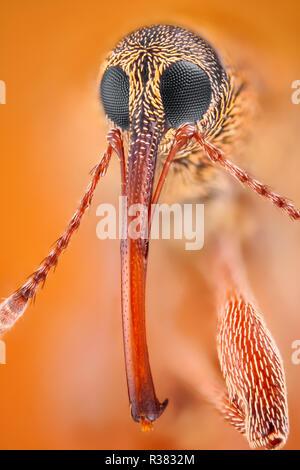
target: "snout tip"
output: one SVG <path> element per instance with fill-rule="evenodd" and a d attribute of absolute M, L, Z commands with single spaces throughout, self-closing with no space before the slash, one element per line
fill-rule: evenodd
<path fill-rule="evenodd" d="M 155 405 L 155 409 L 154 410 L 152 405 L 151 407 L 151 411 L 144 411 L 141 413 L 137 413 L 134 406 L 131 406 L 131 413 L 133 420 L 141 424 L 142 430 L 144 432 L 146 432 L 152 430 L 154 421 L 156 421 L 162 414 L 166 408 L 168 404 L 168 399 L 165 399 L 163 403 L 159 403 L 157 399 Z"/>

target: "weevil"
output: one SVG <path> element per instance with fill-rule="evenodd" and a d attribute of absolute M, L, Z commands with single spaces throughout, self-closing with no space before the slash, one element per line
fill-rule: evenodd
<path fill-rule="evenodd" d="M 196 33 L 177 26 L 155 25 L 138 29 L 120 41 L 109 55 L 102 68 L 99 84 L 99 97 L 110 126 L 107 137 L 108 145 L 103 157 L 93 170 L 92 179 L 67 229 L 38 268 L 23 285 L 0 305 L 0 332 L 6 332 L 24 312 L 30 299 L 35 296 L 40 285 L 44 283 L 50 270 L 56 265 L 61 254 L 67 247 L 73 234 L 79 227 L 83 214 L 90 205 L 98 182 L 106 173 L 113 153 L 119 157 L 121 178 L 121 195 L 127 198 L 127 207 L 122 213 L 125 236 L 121 241 L 121 296 L 126 372 L 131 413 L 134 420 L 142 424 L 144 430 L 149 429 L 165 410 L 168 400 L 159 401 L 155 392 L 149 360 L 145 327 L 145 292 L 152 205 L 158 202 L 170 168 L 180 165 L 188 172 L 193 172 L 194 183 L 199 187 L 199 199 L 204 195 L 208 204 L 213 191 L 211 184 L 216 180 L 218 168 L 222 169 L 247 188 L 269 200 L 295 220 L 300 218 L 300 213 L 292 203 L 252 177 L 227 158 L 233 142 L 238 139 L 245 123 L 244 116 L 247 106 L 247 86 L 223 60 L 210 44 Z M 218 317 L 217 345 L 221 368 L 227 388 L 214 404 L 228 420 L 248 438 L 250 446 L 270 449 L 282 447 L 286 441 L 289 429 L 285 377 L 281 358 L 275 343 L 250 295 L 242 271 L 242 263 L 222 239 L 217 252 L 220 287 L 224 294 Z M 135 240 L 125 231 L 133 218 L 127 208 L 137 203 L 146 209 L 141 219 L 146 235 Z M 188 184 L 181 192 L 181 196 L 190 191 Z"/>

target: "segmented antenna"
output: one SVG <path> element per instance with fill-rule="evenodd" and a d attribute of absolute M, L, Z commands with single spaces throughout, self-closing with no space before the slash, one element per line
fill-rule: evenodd
<path fill-rule="evenodd" d="M 206 152 L 207 155 L 212 162 L 220 165 L 242 184 L 248 187 L 259 195 L 269 200 L 277 207 L 284 211 L 294 220 L 300 219 L 300 211 L 286 198 L 279 195 L 274 192 L 266 185 L 249 176 L 247 172 L 240 168 L 229 160 L 225 158 L 221 151 L 208 142 L 197 132 L 195 132 L 194 136 Z"/>
<path fill-rule="evenodd" d="M 107 139 L 109 144 L 105 153 L 101 160 L 94 169 L 92 173 L 92 179 L 83 197 L 80 202 L 79 206 L 69 223 L 63 235 L 57 241 L 54 247 L 35 272 L 30 277 L 27 282 L 14 293 L 0 304 L 0 333 L 4 332 L 11 327 L 23 314 L 27 306 L 29 299 L 34 297 L 40 284 L 45 282 L 50 270 L 57 265 L 59 258 L 62 253 L 68 246 L 72 236 L 79 226 L 83 215 L 90 205 L 99 179 L 106 174 L 110 161 L 113 149 L 120 155 L 123 151 L 123 147 L 120 130 L 116 129 L 112 129 L 109 133 Z"/>

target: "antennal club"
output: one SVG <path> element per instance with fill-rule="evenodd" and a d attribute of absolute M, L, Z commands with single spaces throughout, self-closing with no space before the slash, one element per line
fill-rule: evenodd
<path fill-rule="evenodd" d="M 194 136 L 204 150 L 211 161 L 220 165 L 242 184 L 247 186 L 259 195 L 264 197 L 272 202 L 277 207 L 284 211 L 294 220 L 300 219 L 300 211 L 287 199 L 275 193 L 267 186 L 248 175 L 249 174 L 226 158 L 224 156 L 220 150 L 208 142 L 195 130 Z"/>

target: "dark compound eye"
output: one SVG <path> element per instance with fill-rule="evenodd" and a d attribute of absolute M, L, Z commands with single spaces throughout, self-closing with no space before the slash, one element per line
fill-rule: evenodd
<path fill-rule="evenodd" d="M 105 112 L 109 118 L 111 120 L 118 126 L 125 130 L 129 130 L 129 78 L 121 68 L 117 66 L 112 66 L 106 70 L 103 76 L 100 87 L 100 96 Z"/>
<path fill-rule="evenodd" d="M 208 108 L 211 101 L 212 91 L 210 81 L 208 75 L 199 66 L 187 61 L 181 61 L 173 64 L 164 71 L 161 78 L 160 88 L 162 100 L 167 120 L 172 127 L 177 128 L 181 125 L 188 122 L 195 123 L 201 119 Z"/>

